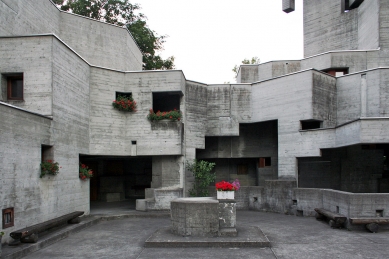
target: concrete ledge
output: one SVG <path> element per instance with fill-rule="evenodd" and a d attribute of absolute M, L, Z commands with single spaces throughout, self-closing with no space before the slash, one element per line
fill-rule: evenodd
<path fill-rule="evenodd" d="M 199 237 L 187 236 L 185 237 L 176 235 L 171 232 L 170 227 L 167 227 L 159 229 L 146 240 L 144 247 L 148 248 L 153 247 L 199 247 L 256 247 L 260 248 L 265 247 L 269 247 L 271 246 L 270 242 L 267 238 L 258 227 L 242 226 L 237 228 L 239 235 L 235 237 Z"/>

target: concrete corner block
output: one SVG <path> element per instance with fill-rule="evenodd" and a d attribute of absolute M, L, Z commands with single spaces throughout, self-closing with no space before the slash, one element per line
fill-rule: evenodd
<path fill-rule="evenodd" d="M 294 11 L 295 9 L 295 0 L 283 0 L 282 3 L 282 8 L 285 13 L 289 13 Z"/>

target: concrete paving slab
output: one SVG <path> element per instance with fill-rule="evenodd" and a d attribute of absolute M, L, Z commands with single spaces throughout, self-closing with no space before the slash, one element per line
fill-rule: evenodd
<path fill-rule="evenodd" d="M 208 259 L 231 258 L 236 258 L 259 259 L 277 259 L 270 248 L 205 248 L 207 249 L 201 248 L 147 248 L 142 251 L 137 259 L 149 259 L 153 258 L 164 259 L 170 259 L 174 258 L 185 259 Z"/>
<path fill-rule="evenodd" d="M 155 258 L 162 259 L 173 258 L 177 259 L 190 258 L 250 258 L 286 258 L 291 259 L 312 258 L 316 259 L 337 258 L 364 258 L 387 259 L 389 252 L 389 231 L 382 231 L 378 233 L 370 233 L 366 231 L 349 231 L 345 229 L 332 229 L 326 224 L 320 222 L 313 218 L 252 211 L 237 211 L 237 227 L 251 226 L 260 228 L 271 243 L 271 248 L 216 248 L 212 247 L 206 248 L 152 248 L 144 247 L 145 241 L 157 230 L 164 227 L 169 227 L 171 223 L 169 217 L 157 217 L 153 218 L 129 217 L 116 220 L 100 221 L 100 223 L 87 228 L 38 251 L 28 254 L 25 258 L 39 259 L 52 258 L 123 258 L 138 259 Z M 109 216 L 114 220 L 114 215 Z"/>
<path fill-rule="evenodd" d="M 179 236 L 172 233 L 170 227 L 165 227 L 159 229 L 148 238 L 145 243 L 144 247 L 148 248 L 151 247 L 260 247 L 258 248 L 266 247 L 270 247 L 270 242 L 258 227 L 248 226 L 237 227 L 238 232 L 238 236 L 234 237 L 205 237 L 183 236 Z"/>

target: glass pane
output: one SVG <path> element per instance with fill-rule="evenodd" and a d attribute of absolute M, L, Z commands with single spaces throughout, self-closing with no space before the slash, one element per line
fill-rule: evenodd
<path fill-rule="evenodd" d="M 23 97 L 23 79 L 13 79 L 11 82 L 11 97 L 14 98 L 18 98 L 22 99 Z"/>

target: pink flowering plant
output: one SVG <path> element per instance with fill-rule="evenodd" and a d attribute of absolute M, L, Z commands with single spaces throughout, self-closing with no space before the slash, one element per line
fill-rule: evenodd
<path fill-rule="evenodd" d="M 182 112 L 181 111 L 176 109 L 169 111 L 163 111 L 165 112 L 158 111 L 155 113 L 153 109 L 150 109 L 149 112 L 148 117 L 147 115 L 148 120 L 153 121 L 157 121 L 161 120 L 166 119 L 173 121 L 180 121 L 182 116 Z"/>
<path fill-rule="evenodd" d="M 84 164 L 80 164 L 79 171 L 79 177 L 81 180 L 85 180 L 90 178 L 93 177 L 93 171 L 90 169 Z"/>
<path fill-rule="evenodd" d="M 41 171 L 40 178 L 42 178 L 47 174 L 51 175 L 55 175 L 59 173 L 59 167 L 60 169 L 58 162 L 54 162 L 53 160 L 48 160 L 41 162 L 40 167 L 41 167 Z"/>
<path fill-rule="evenodd" d="M 117 99 L 113 101 L 112 106 L 116 109 L 120 111 L 133 112 L 135 112 L 137 107 L 137 103 L 133 99 L 131 96 L 124 96 L 120 95 L 116 98 Z"/>

